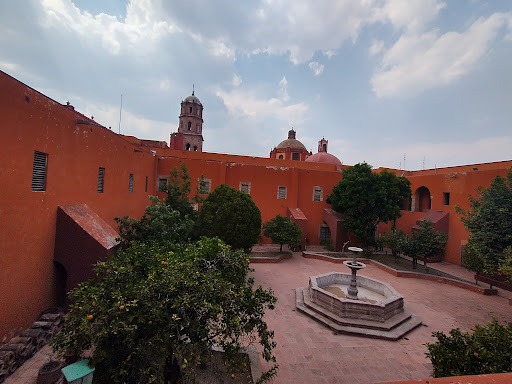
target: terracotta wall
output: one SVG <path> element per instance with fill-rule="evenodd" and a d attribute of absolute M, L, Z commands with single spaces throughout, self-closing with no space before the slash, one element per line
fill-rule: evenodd
<path fill-rule="evenodd" d="M 85 203 L 110 225 L 115 226 L 114 217 L 128 215 L 139 217 L 148 203 L 148 194 L 154 194 L 154 173 L 156 159 L 147 148 L 136 147 L 110 130 L 96 125 L 77 124 L 77 120 L 90 120 L 73 110 L 54 101 L 0 71 L 0 141 L 2 145 L 0 156 L 0 258 L 0 340 L 25 327 L 37 318 L 44 309 L 55 305 L 56 273 L 53 262 L 57 209 L 58 205 Z M 47 182 L 45 192 L 32 192 L 31 188 L 34 151 L 48 153 Z M 97 193 L 98 167 L 105 167 L 104 193 Z M 133 193 L 128 193 L 129 173 L 134 174 Z M 149 190 L 145 193 L 145 179 L 147 175 Z"/>

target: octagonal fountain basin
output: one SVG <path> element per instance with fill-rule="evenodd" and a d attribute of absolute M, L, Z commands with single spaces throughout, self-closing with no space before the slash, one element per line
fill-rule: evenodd
<path fill-rule="evenodd" d="M 326 274 L 310 277 L 309 290 L 310 296 L 312 301 L 340 317 L 362 319 L 374 321 L 384 321 L 395 315 L 403 312 L 403 297 L 388 284 L 365 276 L 357 276 L 358 299 L 354 300 L 347 297 L 347 290 L 350 285 L 351 275 L 337 272 L 332 272 Z"/>
<path fill-rule="evenodd" d="M 364 276 L 357 276 L 357 299 L 348 298 L 347 291 L 351 283 L 352 275 L 338 272 L 331 272 L 324 274 L 310 277 L 309 286 L 296 289 L 296 306 L 298 310 L 308 315 L 332 329 L 337 333 L 341 333 L 393 340 L 397 340 L 421 324 L 421 320 L 410 312 L 404 304 L 404 297 L 397 292 L 390 284 Z"/>

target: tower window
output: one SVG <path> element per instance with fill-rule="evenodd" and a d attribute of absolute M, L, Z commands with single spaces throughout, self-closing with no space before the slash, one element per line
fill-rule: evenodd
<path fill-rule="evenodd" d="M 282 159 L 285 157 L 282 155 L 283 154 L 279 155 L 279 157 L 277 158 Z"/>
<path fill-rule="evenodd" d="M 443 195 L 444 205 L 446 206 L 450 205 L 450 193 L 448 192 L 444 192 Z"/>
<path fill-rule="evenodd" d="M 286 199 L 287 195 L 287 188 L 284 186 L 279 186 L 278 188 L 277 195 L 277 199 Z"/>
<path fill-rule="evenodd" d="M 134 175 L 130 173 L 129 176 L 129 193 L 132 193 L 133 191 L 133 183 Z"/>
<path fill-rule="evenodd" d="M 185 147 L 185 150 L 189 151 L 191 146 L 190 143 L 187 143 Z"/>
<path fill-rule="evenodd" d="M 192 107 L 189 108 L 189 113 L 192 113 Z"/>
<path fill-rule="evenodd" d="M 188 125 L 188 130 L 190 131 L 191 130 L 191 126 L 192 124 L 189 120 Z"/>
<path fill-rule="evenodd" d="M 197 151 L 198 147 L 196 146 L 194 146 L 194 151 Z"/>
<path fill-rule="evenodd" d="M 315 201 L 319 202 L 323 200 L 323 191 L 321 187 L 317 186 L 315 186 L 313 190 L 313 201 Z"/>
<path fill-rule="evenodd" d="M 34 153 L 33 167 L 32 184 L 32 188 L 31 186 L 32 191 L 45 191 L 46 185 L 47 164 L 47 160 L 48 154 L 36 151 Z"/>
<path fill-rule="evenodd" d="M 295 152 L 293 153 L 292 154 L 292 160 L 299 160 L 299 153 Z"/>
<path fill-rule="evenodd" d="M 104 191 L 104 182 L 105 168 L 101 167 L 99 167 L 98 173 L 98 177 L 97 192 L 99 193 L 103 193 Z"/>

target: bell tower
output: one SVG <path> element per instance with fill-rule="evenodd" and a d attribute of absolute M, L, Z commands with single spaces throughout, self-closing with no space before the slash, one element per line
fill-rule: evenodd
<path fill-rule="evenodd" d="M 195 95 L 194 89 L 191 95 L 181 102 L 181 109 L 179 119 L 178 133 L 171 133 L 170 146 L 173 149 L 202 152 L 202 144 L 204 140 L 202 134 L 202 130 L 203 120 L 202 116 L 203 112 L 203 107 L 199 99 Z"/>

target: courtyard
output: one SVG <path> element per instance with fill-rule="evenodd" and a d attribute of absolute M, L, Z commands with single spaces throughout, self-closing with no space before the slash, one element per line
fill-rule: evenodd
<path fill-rule="evenodd" d="M 304 258 L 298 251 L 293 257 L 276 264 L 253 264 L 255 284 L 272 288 L 279 300 L 274 311 L 269 311 L 265 317 L 269 328 L 275 331 L 276 355 L 280 368 L 273 383 L 280 384 L 305 383 L 332 384 L 359 383 L 364 384 L 427 378 L 431 375 L 432 365 L 425 355 L 427 349 L 424 344 L 437 341 L 431 336 L 434 331 L 448 332 L 457 327 L 467 331 L 478 324 L 488 324 L 493 318 L 508 322 L 512 321 L 512 310 L 504 293 L 500 290 L 500 296 L 486 296 L 449 285 L 417 279 L 395 277 L 371 265 L 361 271 L 361 275 L 371 277 L 391 284 L 404 298 L 406 306 L 423 321 L 423 325 L 415 329 L 397 341 L 390 341 L 337 334 L 297 310 L 295 306 L 295 288 L 308 286 L 309 276 L 335 271 L 349 273 L 345 265 Z M 445 265 L 451 273 L 457 273 L 461 278 L 472 275 L 460 267 Z"/>

